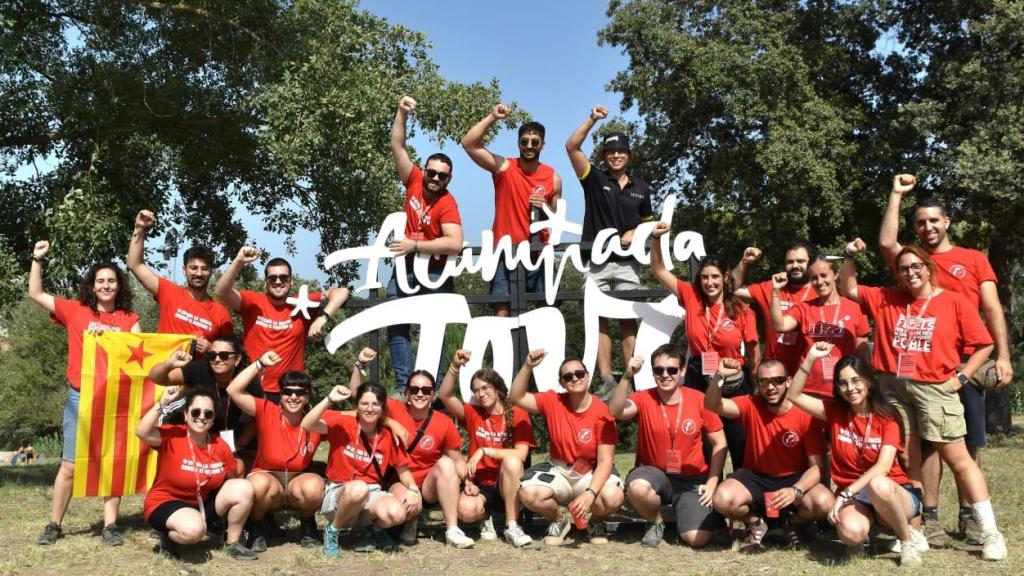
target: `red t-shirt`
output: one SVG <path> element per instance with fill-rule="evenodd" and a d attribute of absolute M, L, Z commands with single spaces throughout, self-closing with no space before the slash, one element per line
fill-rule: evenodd
<path fill-rule="evenodd" d="M 828 342 L 836 345 L 829 356 L 836 360 L 844 356 L 856 354 L 857 338 L 867 336 L 870 330 L 868 322 L 857 303 L 841 296 L 836 305 L 819 305 L 817 299 L 798 304 L 786 313 L 799 323 L 799 331 L 802 335 L 804 355 L 816 342 Z M 813 366 L 804 391 L 832 398 L 832 375 L 825 376 L 822 372 L 822 361 L 816 361 Z"/>
<path fill-rule="evenodd" d="M 459 450 L 461 446 L 461 438 L 451 418 L 435 409 L 428 425 L 416 446 L 409 448 L 408 453 L 409 460 L 408 466 L 414 477 L 417 484 L 421 486 L 426 477 L 437 462 L 447 450 Z M 417 421 L 413 419 L 404 403 L 394 399 L 388 399 L 388 413 L 390 417 L 396 420 L 406 428 L 409 436 L 408 441 L 412 442 L 416 437 L 425 419 Z"/>
<path fill-rule="evenodd" d="M 772 328 L 770 308 L 772 295 L 772 284 L 770 280 L 746 286 L 752 299 L 760 309 L 765 327 L 765 359 L 774 359 L 783 363 L 786 368 L 788 374 L 794 374 L 806 350 L 798 330 L 780 334 Z M 780 307 L 784 314 L 801 302 L 817 299 L 817 294 L 809 283 L 803 286 L 787 285 L 780 292 Z"/>
<path fill-rule="evenodd" d="M 67 336 L 68 357 L 66 377 L 73 389 L 80 390 L 82 351 L 85 331 L 98 330 L 114 332 L 130 332 L 132 328 L 139 320 L 139 315 L 122 310 L 111 312 L 100 311 L 96 313 L 89 307 L 77 301 L 54 297 L 54 310 L 50 317 L 52 322 L 60 324 L 66 328 Z"/>
<path fill-rule="evenodd" d="M 823 425 L 817 422 L 807 413 L 793 406 L 784 414 L 778 415 L 770 411 L 765 401 L 761 397 L 741 396 L 731 399 L 741 412 L 738 419 L 747 434 L 744 454 L 743 467 L 771 477 L 781 477 L 804 472 L 808 467 L 808 456 L 825 454 Z"/>
<path fill-rule="evenodd" d="M 431 240 L 443 237 L 442 224 L 449 223 L 461 225 L 461 218 L 455 198 L 447 189 L 430 203 L 425 199 L 423 191 L 423 172 L 419 167 L 414 165 L 406 184 L 406 193 L 404 208 L 407 218 L 405 230 L 405 237 L 414 240 Z M 443 266 L 447 259 L 447 255 L 431 255 L 430 268 L 438 268 Z M 411 254 L 407 259 L 411 266 Z"/>
<path fill-rule="evenodd" d="M 544 196 L 548 201 L 554 192 L 554 169 L 550 166 L 541 163 L 533 173 L 527 173 L 520 167 L 518 158 L 508 158 L 509 165 L 505 170 L 493 175 L 495 194 L 495 215 L 492 228 L 495 243 L 506 235 L 511 236 L 513 246 L 524 240 L 529 240 L 530 211 L 531 207 L 529 198 L 535 189 Z"/>
<path fill-rule="evenodd" d="M 703 455 L 702 433 L 711 433 L 723 429 L 720 416 L 704 407 L 704 394 L 694 389 L 679 387 L 682 397 L 682 409 L 679 403 L 672 405 L 662 405 L 656 388 L 635 392 L 628 399 L 636 406 L 638 426 L 635 465 L 648 465 L 667 471 L 667 454 L 670 449 L 679 450 L 681 457 L 680 475 L 686 477 L 707 475 L 708 467 Z"/>
<path fill-rule="evenodd" d="M 257 454 L 252 470 L 285 471 L 299 473 L 305 471 L 313 461 L 315 453 L 322 439 L 320 434 L 303 431 L 300 426 L 291 426 L 284 418 L 279 405 L 261 398 L 255 398 L 256 407 L 255 419 L 259 441 Z"/>
<path fill-rule="evenodd" d="M 464 418 L 462 423 L 469 436 L 469 445 L 468 454 L 472 455 L 480 448 L 487 447 L 499 449 L 523 445 L 533 448 L 537 445 L 532 422 L 528 414 L 518 407 L 513 407 L 513 413 L 511 437 L 511 446 L 505 444 L 510 438 L 505 426 L 504 414 L 486 414 L 481 406 L 465 402 L 464 407 Z M 494 486 L 497 482 L 498 472 L 501 463 L 485 455 L 479 463 L 473 480 L 475 484 L 482 486 Z"/>
<path fill-rule="evenodd" d="M 873 415 L 869 418 L 858 417 L 847 411 L 842 410 L 834 401 L 824 401 L 828 424 L 831 434 L 831 476 L 840 492 L 854 482 L 876 463 L 882 446 L 888 445 L 896 448 L 898 455 L 903 449 L 900 427 L 898 421 L 879 415 Z M 886 476 L 898 484 L 906 484 L 910 482 L 897 457 Z M 870 421 L 870 432 L 867 428 Z"/>
<path fill-rule="evenodd" d="M 949 290 L 943 290 L 929 300 L 925 298 L 915 299 L 902 289 L 872 287 L 860 285 L 856 291 L 862 308 L 875 322 L 874 349 L 872 363 L 877 371 L 893 374 L 897 373 L 899 353 L 911 353 L 915 361 L 916 375 L 911 379 L 924 382 L 944 382 L 951 378 L 960 361 L 961 351 L 968 346 L 978 347 L 992 344 L 992 339 L 977 310 L 964 297 Z"/>
<path fill-rule="evenodd" d="M 155 298 L 159 305 L 160 314 L 157 332 L 173 334 L 186 334 L 204 338 L 212 342 L 217 336 L 233 334 L 233 326 L 230 314 L 225 306 L 213 299 L 202 301 L 195 300 L 187 289 L 160 276 L 158 289 Z"/>
<path fill-rule="evenodd" d="M 197 485 L 203 501 L 207 499 L 212 492 L 220 488 L 237 465 L 229 446 L 218 435 L 213 435 L 205 448 L 193 445 L 190 439 L 185 425 L 163 425 L 158 428 L 162 440 L 160 448 L 155 449 L 158 453 L 157 469 L 154 483 L 145 496 L 143 512 L 146 519 L 162 504 L 172 501 L 182 501 L 197 504 Z"/>
<path fill-rule="evenodd" d="M 405 449 L 396 444 L 392 435 L 386 427 L 382 427 L 378 433 L 375 441 L 368 440 L 369 450 L 364 442 L 356 418 L 333 410 L 327 410 L 321 418 L 328 428 L 327 438 L 330 446 L 327 467 L 327 478 L 333 482 L 347 482 L 360 479 L 368 484 L 383 484 L 383 477 L 392 469 L 409 464 Z M 372 462 L 370 452 L 378 463 L 380 475 Z"/>
<path fill-rule="evenodd" d="M 997 277 L 986 255 L 980 251 L 954 246 L 950 251 L 929 254 L 936 266 L 939 286 L 957 293 L 965 297 L 976 309 L 980 307 L 981 299 L 980 289 L 982 284 L 989 281 L 994 283 L 998 282 Z M 963 353 L 967 355 L 974 353 L 974 346 L 966 346 Z"/>
<path fill-rule="evenodd" d="M 261 381 L 264 392 L 279 393 L 280 388 L 278 382 L 281 376 L 290 371 L 302 371 L 304 367 L 304 352 L 309 326 L 319 314 L 319 310 L 312 310 L 308 321 L 301 313 L 291 316 L 292 306 L 288 304 L 275 305 L 265 293 L 248 290 L 240 290 L 241 301 L 240 314 L 243 320 L 244 332 L 244 346 L 250 361 L 254 362 L 267 351 L 276 351 L 283 361 L 272 367 L 267 368 Z M 318 301 L 323 297 L 321 292 L 310 292 L 309 300 Z"/>
<path fill-rule="evenodd" d="M 615 422 L 605 403 L 596 396 L 591 396 L 590 406 L 582 413 L 575 412 L 569 407 L 567 394 L 560 394 L 554 391 L 533 394 L 540 414 L 545 417 L 550 438 L 550 456 L 564 463 L 571 465 L 579 461 L 587 462 L 592 469 L 597 464 L 597 446 L 607 444 L 616 444 L 618 440 L 618 433 Z"/>
<path fill-rule="evenodd" d="M 714 304 L 710 309 L 706 309 L 695 288 L 690 284 L 682 280 L 677 280 L 679 303 L 686 311 L 686 331 L 691 354 L 696 357 L 708 350 L 715 350 L 721 358 L 731 358 L 739 360 L 742 365 L 746 362 L 741 351 L 742 342 L 757 344 L 756 318 L 750 308 L 744 305 L 737 319 L 730 319 L 726 314 L 723 303 Z"/>

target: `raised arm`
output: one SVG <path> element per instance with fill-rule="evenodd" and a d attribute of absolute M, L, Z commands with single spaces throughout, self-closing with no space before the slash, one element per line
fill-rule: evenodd
<path fill-rule="evenodd" d="M 260 258 L 260 251 L 254 247 L 246 246 L 241 248 L 224 273 L 217 281 L 215 288 L 215 294 L 220 301 L 237 314 L 241 308 L 241 294 L 233 287 L 238 275 L 244 266 Z"/>
<path fill-rule="evenodd" d="M 802 393 L 804 387 L 815 362 L 830 355 L 835 345 L 827 342 L 818 342 L 810 348 L 794 376 L 787 392 L 787 398 L 795 405 L 815 418 L 823 421 L 827 419 L 824 403 L 821 399 Z"/>
<path fill-rule="evenodd" d="M 677 298 L 679 297 L 679 290 L 676 276 L 666 268 L 662 254 L 660 238 L 671 229 L 671 225 L 666 222 L 659 222 L 655 227 L 651 234 L 652 238 L 651 245 L 651 272 L 659 282 Z"/>
<path fill-rule="evenodd" d="M 148 210 L 140 210 L 136 216 L 134 230 L 131 237 L 127 258 L 127 266 L 132 273 L 149 292 L 155 295 L 158 291 L 160 278 L 144 263 L 144 249 L 145 239 L 148 231 L 156 222 L 154 214 Z"/>
<path fill-rule="evenodd" d="M 644 358 L 640 356 L 633 356 L 628 362 L 622 377 L 614 391 L 608 405 L 610 413 L 618 420 L 630 420 L 636 416 L 637 412 L 636 406 L 628 400 L 630 386 L 630 382 L 635 375 L 642 367 L 644 363 Z"/>
<path fill-rule="evenodd" d="M 1013 370 L 1010 358 L 1010 350 L 1008 342 L 1008 330 L 1003 308 L 1000 302 L 995 282 L 987 281 L 982 283 L 980 287 L 981 301 L 981 306 L 985 316 L 987 326 L 994 340 L 996 357 L 996 370 L 1000 388 L 1008 385 L 1013 380 Z"/>
<path fill-rule="evenodd" d="M 148 377 L 153 383 L 162 386 L 184 386 L 183 367 L 189 363 L 192 359 L 188 352 L 177 350 L 164 362 L 159 363 L 153 366 L 149 372 Z"/>
<path fill-rule="evenodd" d="M 762 256 L 762 252 L 759 248 L 753 247 L 747 247 L 744 252 L 738 264 L 733 269 L 731 273 L 735 288 L 734 293 L 742 300 L 749 303 L 753 300 L 749 291 L 744 284 L 749 267 L 759 261 Z"/>
<path fill-rule="evenodd" d="M 281 358 L 275 351 L 266 351 L 257 361 L 250 364 L 233 378 L 228 387 L 227 392 L 232 402 L 244 412 L 250 416 L 255 416 L 256 410 L 256 398 L 247 392 L 247 386 L 266 368 L 274 366 L 281 362 Z"/>
<path fill-rule="evenodd" d="M 390 147 L 397 172 L 402 182 L 407 183 L 414 166 L 406 146 L 406 123 L 409 114 L 415 110 L 416 101 L 410 97 L 403 96 L 398 105 L 391 130 Z"/>
<path fill-rule="evenodd" d="M 854 301 L 859 302 L 857 291 L 858 286 L 856 274 L 856 265 L 854 256 L 865 251 L 866 247 L 865 243 L 859 238 L 847 243 L 845 251 L 846 256 L 840 270 L 838 287 L 842 295 Z"/>
<path fill-rule="evenodd" d="M 484 146 L 483 141 L 487 131 L 495 122 L 507 118 L 512 110 L 504 104 L 496 104 L 489 115 L 483 118 L 476 124 L 463 136 L 461 143 L 466 152 L 477 165 L 491 173 L 496 174 L 506 169 L 509 164 L 505 158 L 491 152 Z"/>
<path fill-rule="evenodd" d="M 351 373 L 348 387 L 354 392 L 364 382 L 363 373 L 369 363 L 371 363 L 376 357 L 376 351 L 369 347 L 365 347 L 358 353 L 356 361 Z"/>
<path fill-rule="evenodd" d="M 532 414 L 536 414 L 539 412 L 534 394 L 527 391 L 530 378 L 535 367 L 540 364 L 546 356 L 546 351 L 542 349 L 538 349 L 530 352 L 527 356 L 522 367 L 516 375 L 508 394 L 508 400 L 512 403 Z"/>
<path fill-rule="evenodd" d="M 53 313 L 55 310 L 55 301 L 53 296 L 45 291 L 43 287 L 42 268 L 50 247 L 49 242 L 45 240 L 41 240 L 36 242 L 34 246 L 28 286 L 28 294 L 31 299 L 42 307 L 48 312 Z"/>
<path fill-rule="evenodd" d="M 902 248 L 898 240 L 899 226 L 899 215 L 901 202 L 904 194 L 910 193 L 916 185 L 916 177 L 909 174 L 898 174 L 894 178 L 887 206 L 884 212 L 879 233 L 879 244 L 883 257 L 888 265 L 893 265 L 896 257 Z"/>
<path fill-rule="evenodd" d="M 139 421 L 135 432 L 137 437 L 148 445 L 154 448 L 158 448 L 162 443 L 162 439 L 159 431 L 157 427 L 159 417 L 167 406 L 177 398 L 180 393 L 180 388 L 174 387 L 168 389 L 161 397 L 159 401 L 154 403 L 151 409 L 146 412 Z"/>
<path fill-rule="evenodd" d="M 738 360 L 730 358 L 722 358 L 719 363 L 717 370 L 710 382 L 705 393 L 704 404 L 707 409 L 727 418 L 734 419 L 740 417 L 740 412 L 736 404 L 731 400 L 722 397 L 720 388 L 725 379 L 739 374 L 742 370 L 742 366 Z"/>
<path fill-rule="evenodd" d="M 570 136 L 566 143 L 566 150 L 570 160 L 572 167 L 578 178 L 583 178 L 590 166 L 590 161 L 586 154 L 582 152 L 582 145 L 590 131 L 596 123 L 598 121 L 607 117 L 608 113 L 608 109 L 604 106 L 599 104 L 593 107 L 588 117 Z"/>
<path fill-rule="evenodd" d="M 302 419 L 301 424 L 302 429 L 312 433 L 327 434 L 328 430 L 326 425 L 321 419 L 325 411 L 334 403 L 340 403 L 352 396 L 352 390 L 342 385 L 337 385 L 331 390 L 329 394 L 316 405 L 311 408 Z"/>
<path fill-rule="evenodd" d="M 790 316 L 784 314 L 781 308 L 781 291 L 788 283 L 788 279 L 785 272 L 772 275 L 772 291 L 770 308 L 770 312 L 772 327 L 776 332 L 788 332 L 798 329 L 799 325 L 796 319 Z"/>
<path fill-rule="evenodd" d="M 320 315 L 311 323 L 307 333 L 308 337 L 313 338 L 319 336 L 323 328 L 326 324 L 328 320 L 337 310 L 341 308 L 350 296 L 350 290 L 346 287 L 337 287 L 327 291 L 326 303 L 323 308 Z"/>
<path fill-rule="evenodd" d="M 462 422 L 465 417 L 463 401 L 455 395 L 455 391 L 460 371 L 463 366 L 469 361 L 471 353 L 467 350 L 459 349 L 455 353 L 442 381 L 438 393 L 439 398 L 453 417 Z"/>

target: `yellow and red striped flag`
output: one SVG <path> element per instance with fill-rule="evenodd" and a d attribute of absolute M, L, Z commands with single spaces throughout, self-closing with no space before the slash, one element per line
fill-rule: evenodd
<path fill-rule="evenodd" d="M 186 350 L 194 336 L 171 334 L 154 334 L 105 332 L 97 336 L 87 333 L 83 341 L 81 391 L 77 429 L 74 497 L 115 496 L 145 492 L 152 483 L 156 472 L 156 452 L 136 437 L 135 430 L 140 419 L 163 394 L 164 388 L 155 385 L 146 377 L 153 366 L 164 361 L 176 350 Z"/>

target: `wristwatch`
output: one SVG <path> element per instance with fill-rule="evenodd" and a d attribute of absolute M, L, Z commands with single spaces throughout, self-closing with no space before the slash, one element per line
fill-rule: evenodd
<path fill-rule="evenodd" d="M 963 372 L 958 371 L 955 373 L 957 378 L 964 387 L 970 384 L 970 380 Z"/>
<path fill-rule="evenodd" d="M 794 485 L 793 488 L 796 500 L 799 501 L 803 498 L 804 494 L 804 491 L 800 488 Z"/>
<path fill-rule="evenodd" d="M 840 497 L 846 500 L 851 500 L 854 498 L 854 494 L 848 489 L 845 489 L 839 493 Z"/>

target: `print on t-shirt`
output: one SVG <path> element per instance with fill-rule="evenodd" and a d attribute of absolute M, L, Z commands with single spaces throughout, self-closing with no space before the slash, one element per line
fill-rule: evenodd
<path fill-rule="evenodd" d="M 292 323 L 291 319 L 283 320 L 274 320 L 258 314 L 255 321 L 255 325 L 272 330 L 279 330 L 283 331 L 292 329 Z"/>
<path fill-rule="evenodd" d="M 893 332 L 892 346 L 896 349 L 920 352 L 930 352 L 937 318 L 933 317 L 928 318 L 908 317 L 905 313 L 900 313 L 897 323 Z"/>
<path fill-rule="evenodd" d="M 371 464 L 371 459 L 369 453 L 362 448 L 350 444 L 345 446 L 343 453 L 345 457 L 363 464 Z M 380 452 L 375 452 L 374 456 L 379 466 L 383 461 L 383 454 Z"/>
<path fill-rule="evenodd" d="M 197 316 L 185 310 L 178 308 L 174 314 L 175 319 L 180 320 L 196 327 L 204 331 L 209 331 L 213 329 L 213 323 L 207 319 Z"/>
<path fill-rule="evenodd" d="M 221 474 L 224 469 L 223 462 L 198 462 L 194 461 L 189 458 L 182 458 L 180 469 L 186 472 L 198 472 L 198 474 L 209 477 Z"/>

